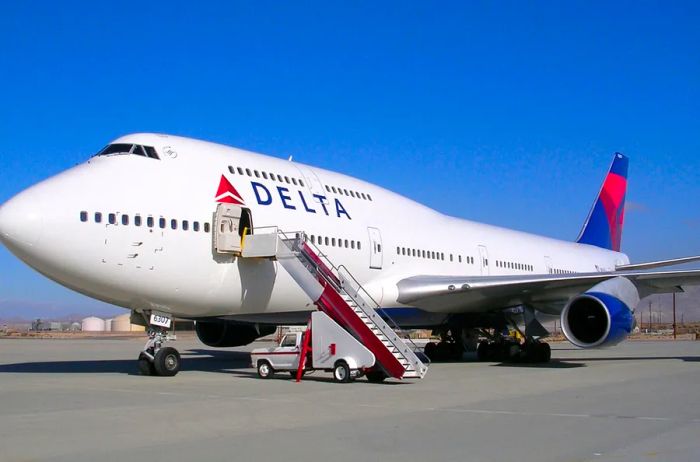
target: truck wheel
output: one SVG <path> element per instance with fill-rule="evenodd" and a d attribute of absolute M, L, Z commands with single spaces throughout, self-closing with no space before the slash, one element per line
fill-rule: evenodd
<path fill-rule="evenodd" d="M 333 376 L 335 381 L 341 383 L 346 383 L 350 382 L 351 378 L 350 370 L 348 365 L 344 361 L 340 361 L 335 364 L 333 371 Z"/>
<path fill-rule="evenodd" d="M 274 371 L 271 365 L 266 361 L 262 361 L 258 363 L 258 369 L 257 367 L 259 377 L 264 379 L 268 379 L 272 377 L 274 375 Z"/>

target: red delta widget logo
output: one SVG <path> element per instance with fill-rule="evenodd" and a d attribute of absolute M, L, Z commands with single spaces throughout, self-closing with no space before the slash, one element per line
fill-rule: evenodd
<path fill-rule="evenodd" d="M 276 186 L 272 191 L 260 182 L 250 181 L 252 191 L 258 204 L 264 206 L 269 206 L 278 200 L 284 208 L 292 210 L 302 210 L 308 213 L 324 213 L 327 217 L 333 214 L 338 218 L 344 217 L 350 220 L 352 219 L 339 199 L 334 198 L 332 207 L 326 195 L 309 193 L 310 198 L 306 196 L 303 190 L 292 190 L 283 186 Z M 228 203 L 245 206 L 242 196 L 225 176 L 221 175 L 220 183 L 215 196 L 216 201 L 222 203 Z"/>

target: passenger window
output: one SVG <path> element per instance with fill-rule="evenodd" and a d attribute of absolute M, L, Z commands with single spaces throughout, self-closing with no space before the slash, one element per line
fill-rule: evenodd
<path fill-rule="evenodd" d="M 361 248 L 361 242 L 358 241 L 357 244 L 357 249 L 360 250 Z"/>
<path fill-rule="evenodd" d="M 330 241 L 328 237 L 325 237 L 324 242 L 325 240 L 325 245 L 328 246 Z"/>
<path fill-rule="evenodd" d="M 252 176 L 251 171 L 250 169 L 246 168 L 245 171 L 247 175 L 248 176 Z"/>
<path fill-rule="evenodd" d="M 373 200 L 369 194 L 367 194 L 367 196 L 370 202 L 371 201 Z"/>
<path fill-rule="evenodd" d="M 325 185 L 325 187 L 326 191 L 330 193 L 331 191 L 328 185 Z"/>
<path fill-rule="evenodd" d="M 364 193 L 360 193 L 361 196 L 363 200 L 366 200 L 365 194 Z"/>
<path fill-rule="evenodd" d="M 85 211 L 81 211 L 80 214 L 80 221 L 82 222 L 86 222 L 88 219 L 88 213 Z"/>
<path fill-rule="evenodd" d="M 289 177 L 285 176 L 284 179 L 287 184 L 291 183 L 290 182 Z"/>
<path fill-rule="evenodd" d="M 254 172 L 254 176 L 257 178 L 261 178 L 260 177 L 259 171 L 255 170 Z"/>
<path fill-rule="evenodd" d="M 121 224 L 125 226 L 129 224 L 129 216 L 125 214 L 121 216 Z"/>
<path fill-rule="evenodd" d="M 333 238 L 331 240 L 331 246 L 335 247 L 336 245 L 336 240 L 337 239 Z"/>
<path fill-rule="evenodd" d="M 189 222 L 187 220 L 183 220 L 182 223 L 182 230 L 184 231 L 188 231 L 189 227 Z"/>
<path fill-rule="evenodd" d="M 205 233 L 209 233 L 210 231 L 210 224 L 206 222 L 205 221 L 203 228 Z"/>
<path fill-rule="evenodd" d="M 299 185 L 302 187 L 304 187 L 304 184 L 302 180 L 300 178 L 299 183 Z"/>
<path fill-rule="evenodd" d="M 268 178 L 267 173 L 263 171 L 262 173 L 261 171 L 261 173 L 263 177 L 263 178 L 267 180 Z"/>
<path fill-rule="evenodd" d="M 176 230 L 178 226 L 177 225 L 177 220 L 175 219 L 171 219 L 171 229 Z"/>
<path fill-rule="evenodd" d="M 296 335 L 286 335 L 281 343 L 281 347 L 296 347 Z"/>
<path fill-rule="evenodd" d="M 460 255 L 458 255 L 458 262 L 461 263 L 462 261 L 462 256 Z"/>
<path fill-rule="evenodd" d="M 352 240 L 350 241 L 351 247 L 351 249 L 355 249 L 355 242 L 356 241 Z"/>
<path fill-rule="evenodd" d="M 194 221 L 193 224 L 193 231 L 195 232 L 199 232 L 200 228 L 200 225 L 198 221 Z"/>
<path fill-rule="evenodd" d="M 231 174 L 235 174 L 235 170 L 232 166 L 228 166 L 229 171 Z"/>
<path fill-rule="evenodd" d="M 161 217 L 159 220 L 159 226 L 162 230 L 163 229 L 166 227 L 166 219 Z"/>
<path fill-rule="evenodd" d="M 315 240 L 314 235 L 310 235 L 310 240 L 312 244 L 315 244 Z"/>
<path fill-rule="evenodd" d="M 297 180 L 294 178 L 292 178 L 292 182 L 296 187 L 297 183 Z"/>
<path fill-rule="evenodd" d="M 154 226 L 154 218 L 150 216 L 148 217 L 147 218 L 147 225 L 149 228 L 153 228 Z"/>
<path fill-rule="evenodd" d="M 237 171 L 239 175 L 243 175 L 244 173 L 242 168 L 241 167 L 237 167 Z"/>
<path fill-rule="evenodd" d="M 134 218 L 134 222 L 135 226 L 140 227 L 142 224 L 142 219 L 140 215 L 136 215 Z"/>
<path fill-rule="evenodd" d="M 108 216 L 108 220 L 109 224 L 116 224 L 116 216 L 114 213 L 110 213 Z"/>
<path fill-rule="evenodd" d="M 344 193 L 344 195 L 349 196 L 349 193 L 347 189 L 343 189 Z"/>
<path fill-rule="evenodd" d="M 345 248 L 349 248 L 349 242 L 346 238 L 344 241 L 344 246 Z"/>
<path fill-rule="evenodd" d="M 283 183 L 283 179 L 281 175 L 277 174 L 278 181 L 281 183 L 282 181 Z"/>
<path fill-rule="evenodd" d="M 333 192 L 333 193 L 337 193 L 336 188 L 333 186 L 331 186 L 331 188 Z"/>

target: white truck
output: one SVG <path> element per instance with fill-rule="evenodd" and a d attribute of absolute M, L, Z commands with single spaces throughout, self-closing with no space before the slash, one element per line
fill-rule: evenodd
<path fill-rule="evenodd" d="M 323 312 L 317 311 L 312 313 L 309 329 L 305 332 L 287 333 L 281 340 L 278 346 L 270 348 L 260 348 L 252 350 L 251 355 L 252 366 L 257 368 L 258 374 L 261 378 L 270 378 L 277 372 L 286 372 L 296 377 L 302 352 L 305 334 L 311 335 L 309 344 L 310 348 L 306 355 L 303 372 L 314 370 L 321 370 L 333 373 L 333 378 L 338 382 L 345 383 L 368 372 L 368 378 L 376 380 L 380 376 L 386 377 L 382 371 L 373 370 L 367 371 L 375 366 L 375 356 L 363 345 L 344 329 Z"/>

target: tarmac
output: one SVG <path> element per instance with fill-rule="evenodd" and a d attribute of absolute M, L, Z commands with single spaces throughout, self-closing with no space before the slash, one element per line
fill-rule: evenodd
<path fill-rule="evenodd" d="M 462 362 L 432 364 L 425 380 L 371 384 L 362 378 L 350 384 L 334 384 L 329 374 L 317 372 L 298 384 L 283 375 L 271 380 L 260 380 L 249 364 L 249 348 L 217 350 L 202 346 L 195 338 L 185 338 L 172 343 L 183 355 L 183 370 L 173 378 L 137 376 L 136 358 L 143 339 L 0 340 L 0 461 L 166 461 L 266 461 L 270 460 L 383 461 L 700 461 L 700 342 L 628 342 L 605 350 L 578 350 L 567 344 L 553 344 L 553 360 L 549 365 L 535 366 L 475 362 L 468 357 Z"/>

